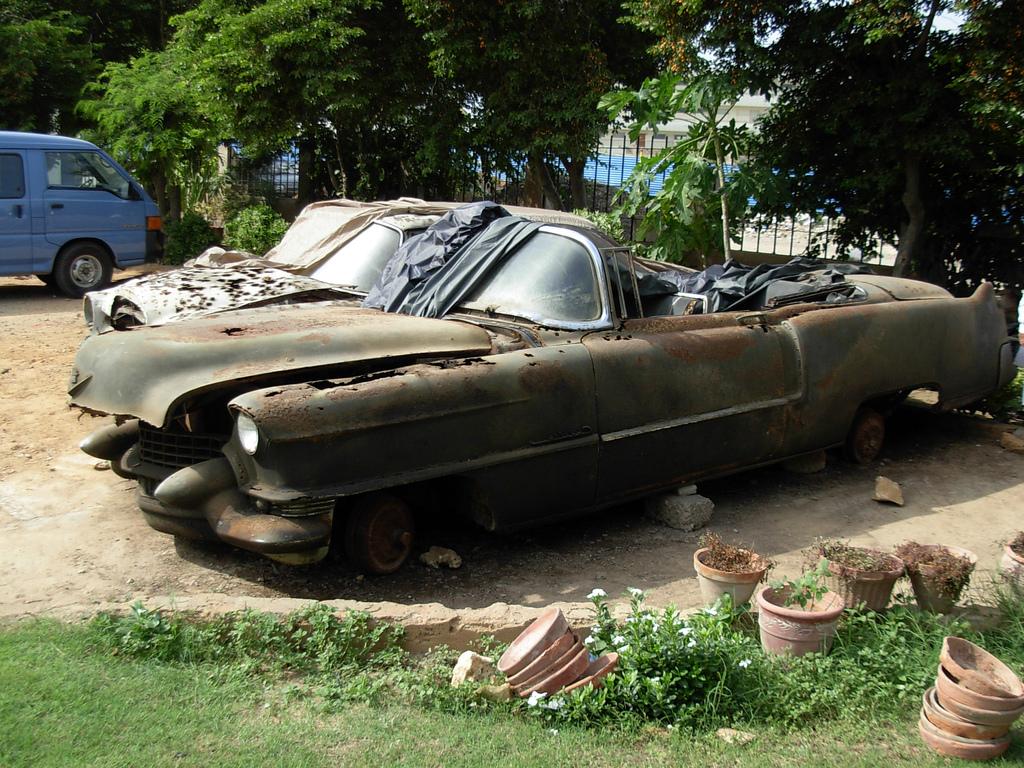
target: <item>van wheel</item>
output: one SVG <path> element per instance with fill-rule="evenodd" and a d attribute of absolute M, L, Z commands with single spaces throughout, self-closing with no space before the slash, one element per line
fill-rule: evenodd
<path fill-rule="evenodd" d="M 860 408 L 854 418 L 844 446 L 844 453 L 850 461 L 862 465 L 871 463 L 877 458 L 881 451 L 885 436 L 885 419 L 879 412 L 869 407 L 865 406 Z"/>
<path fill-rule="evenodd" d="M 381 575 L 396 572 L 407 559 L 412 549 L 415 532 L 412 510 L 400 499 L 387 493 L 372 493 L 358 499 L 349 511 L 345 520 L 344 547 L 347 558 L 353 566 L 370 574 Z"/>
<path fill-rule="evenodd" d="M 112 267 L 109 256 L 101 246 L 91 243 L 79 243 L 67 247 L 58 257 L 54 265 L 52 277 L 57 288 L 65 295 L 74 298 L 80 298 L 86 293 L 106 286 L 111 281 Z"/>

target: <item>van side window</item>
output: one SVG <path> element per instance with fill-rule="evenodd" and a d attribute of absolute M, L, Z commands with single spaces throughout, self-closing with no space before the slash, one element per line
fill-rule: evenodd
<path fill-rule="evenodd" d="M 16 154 L 0 154 L 0 199 L 20 198 L 24 196 L 25 188 L 23 166 L 21 156 Z"/>
<path fill-rule="evenodd" d="M 124 199 L 129 197 L 130 184 L 100 153 L 85 151 L 74 152 L 46 152 L 47 177 L 49 189 L 86 189 L 110 192 Z"/>

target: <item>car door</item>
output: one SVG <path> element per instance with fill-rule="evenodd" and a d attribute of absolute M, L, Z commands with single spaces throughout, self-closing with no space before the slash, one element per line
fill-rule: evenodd
<path fill-rule="evenodd" d="M 58 246 L 73 238 L 97 238 L 112 248 L 118 261 L 144 260 L 145 253 L 146 202 L 140 199 L 130 180 L 99 151 L 76 149 L 72 150 L 47 150 L 44 154 L 46 181 L 44 196 L 44 210 L 47 240 Z"/>
<path fill-rule="evenodd" d="M 600 436 L 598 495 L 601 503 L 771 460 L 782 450 L 787 415 L 786 406 L 802 396 L 801 377 L 796 341 L 790 329 L 760 313 L 725 313 L 684 317 L 661 317 L 626 321 L 620 330 L 589 335 L 583 340 L 591 354 L 595 368 Z"/>
<path fill-rule="evenodd" d="M 0 150 L 0 274 L 30 274 L 33 270 L 32 255 L 31 208 L 28 193 L 26 166 L 24 152 L 17 150 Z"/>

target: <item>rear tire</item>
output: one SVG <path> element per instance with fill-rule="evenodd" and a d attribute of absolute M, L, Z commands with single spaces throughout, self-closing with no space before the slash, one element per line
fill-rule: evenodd
<path fill-rule="evenodd" d="M 112 264 L 109 256 L 103 247 L 94 243 L 76 243 L 64 249 L 55 261 L 51 277 L 59 291 L 70 298 L 81 298 L 85 293 L 102 288 L 109 284 L 112 276 Z"/>
<path fill-rule="evenodd" d="M 844 451 L 846 458 L 855 463 L 865 465 L 874 461 L 880 453 L 884 444 L 885 432 L 885 419 L 878 411 L 863 405 L 857 412 L 854 418 L 844 446 Z"/>

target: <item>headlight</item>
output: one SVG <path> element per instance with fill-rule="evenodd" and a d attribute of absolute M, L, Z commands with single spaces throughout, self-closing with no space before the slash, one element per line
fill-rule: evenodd
<path fill-rule="evenodd" d="M 236 419 L 236 428 L 240 444 L 242 448 L 247 454 L 252 455 L 256 453 L 259 443 L 259 430 L 254 420 L 249 416 L 243 413 L 239 413 Z"/>

